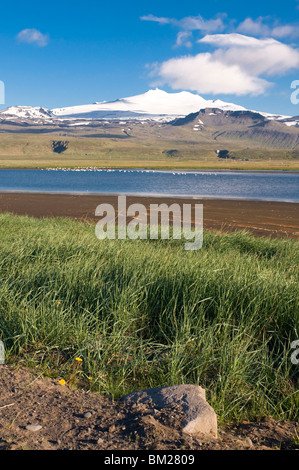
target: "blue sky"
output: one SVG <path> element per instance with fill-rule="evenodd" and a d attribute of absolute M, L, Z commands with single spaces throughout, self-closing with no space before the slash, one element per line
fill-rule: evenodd
<path fill-rule="evenodd" d="M 0 79 L 5 85 L 5 104 L 1 108 L 16 105 L 44 106 L 50 108 L 89 103 L 96 101 L 110 100 L 146 92 L 150 88 L 158 87 L 169 92 L 187 90 L 201 95 L 206 98 L 218 98 L 258 110 L 284 114 L 299 115 L 299 105 L 291 104 L 291 82 L 299 79 L 299 0 L 280 2 L 253 0 L 249 2 L 215 0 L 174 2 L 170 1 L 117 1 L 112 2 L 94 1 L 53 1 L 43 4 L 34 0 L 24 2 L 17 0 L 1 4 L 0 46 L 1 50 Z"/>

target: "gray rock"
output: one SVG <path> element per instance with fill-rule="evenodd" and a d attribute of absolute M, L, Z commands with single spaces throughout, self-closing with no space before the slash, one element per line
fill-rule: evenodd
<path fill-rule="evenodd" d="M 178 385 L 176 386 L 165 387 L 136 391 L 122 397 L 120 401 L 127 403 L 128 405 L 139 404 L 144 404 L 159 409 L 163 409 L 171 405 L 176 404 L 180 405 L 185 415 L 183 431 L 189 434 L 199 434 L 211 437 L 217 438 L 217 417 L 212 407 L 207 402 L 205 398 L 205 390 L 199 386 L 193 385 Z"/>
<path fill-rule="evenodd" d="M 40 425 L 28 425 L 27 424 L 26 429 L 33 432 L 39 431 L 41 428 L 42 430 L 42 426 Z"/>
<path fill-rule="evenodd" d="M 3 341 L 0 340 L 0 365 L 4 365 L 5 363 L 5 349 Z"/>
<path fill-rule="evenodd" d="M 91 412 L 85 412 L 83 416 L 85 417 L 83 418 L 89 418 L 93 415 L 92 414 Z"/>

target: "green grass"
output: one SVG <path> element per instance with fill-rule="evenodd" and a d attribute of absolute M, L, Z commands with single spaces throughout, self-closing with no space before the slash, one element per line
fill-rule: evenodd
<path fill-rule="evenodd" d="M 239 232 L 231 234 L 204 233 L 203 249 L 194 252 L 185 251 L 183 240 L 114 240 L 98 241 L 93 226 L 66 219 L 37 219 L 1 214 L 0 219 L 0 338 L 5 342 L 8 363 L 36 367 L 44 373 L 58 379 L 63 378 L 72 385 L 83 386 L 115 398 L 136 389 L 184 383 L 198 384 L 206 388 L 208 401 L 213 406 L 221 421 L 256 419 L 265 416 L 288 419 L 298 419 L 299 400 L 298 387 L 298 365 L 292 365 L 290 345 L 299 335 L 298 281 L 299 243 L 293 240 L 270 240 Z"/>
<path fill-rule="evenodd" d="M 167 131 L 161 138 L 157 138 L 157 127 L 144 129 L 135 129 L 136 135 L 129 139 L 113 139 L 106 137 L 83 137 L 78 129 L 75 135 L 69 130 L 70 135 L 59 132 L 44 134 L 2 133 L 0 139 L 0 168 L 67 168 L 90 167 L 105 168 L 109 167 L 118 168 L 202 169 L 288 170 L 299 171 L 298 150 L 270 148 L 265 148 L 260 144 L 251 140 L 232 140 L 220 142 L 213 139 L 200 141 L 200 134 L 195 138 L 191 130 L 189 134 L 176 128 Z M 53 153 L 52 148 L 52 140 L 69 140 L 69 148 L 61 154 Z M 237 160 L 228 160 L 218 159 L 215 151 L 219 148 L 228 148 Z M 164 153 L 171 149 L 178 149 L 178 156 L 170 157 Z M 122 135 L 121 128 L 115 127 L 110 132 Z M 241 161 L 248 158 L 250 161 Z M 91 130 L 83 132 L 95 132 Z"/>

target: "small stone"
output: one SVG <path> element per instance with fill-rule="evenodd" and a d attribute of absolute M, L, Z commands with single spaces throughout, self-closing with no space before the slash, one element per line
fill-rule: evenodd
<path fill-rule="evenodd" d="M 109 433 L 111 433 L 115 431 L 116 430 L 116 426 L 115 425 L 111 425 L 109 428 Z"/>
<path fill-rule="evenodd" d="M 245 442 L 244 442 L 246 446 L 251 447 L 253 447 L 253 443 L 251 439 L 248 437 L 246 437 Z"/>
<path fill-rule="evenodd" d="M 89 418 L 93 415 L 92 414 L 91 412 L 85 412 L 83 416 L 85 417 L 83 418 Z"/>
<path fill-rule="evenodd" d="M 0 341 L 0 365 L 4 365 L 5 363 L 5 349 L 3 341 Z"/>
<path fill-rule="evenodd" d="M 27 424 L 26 429 L 33 432 L 39 431 L 41 428 L 42 430 L 42 426 L 40 425 L 28 425 Z"/>
<path fill-rule="evenodd" d="M 238 439 L 235 441 L 235 446 L 236 444 L 237 448 L 243 448 L 244 446 L 244 441 L 240 440 L 242 439 Z"/>

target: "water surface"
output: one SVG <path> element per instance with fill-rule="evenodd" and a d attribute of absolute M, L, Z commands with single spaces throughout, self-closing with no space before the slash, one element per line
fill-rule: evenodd
<path fill-rule="evenodd" d="M 61 193 L 77 193 L 94 194 L 101 193 L 134 195 L 132 194 L 147 195 L 190 196 L 197 196 L 215 198 L 229 198 L 293 202 L 299 202 L 299 172 L 249 171 L 176 171 L 142 170 L 106 170 L 94 169 L 84 170 L 0 169 L 0 191 L 48 192 Z"/>

